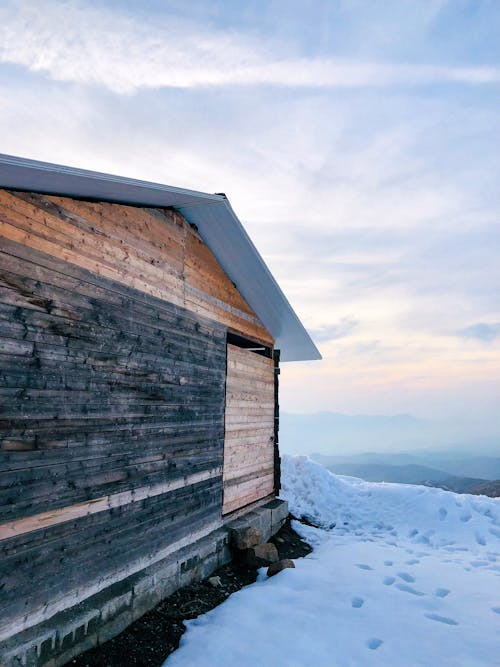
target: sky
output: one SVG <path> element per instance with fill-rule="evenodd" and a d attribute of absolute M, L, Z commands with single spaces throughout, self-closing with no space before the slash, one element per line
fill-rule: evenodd
<path fill-rule="evenodd" d="M 222 0 L 60 1 L 0 0 L 0 152 L 212 192 L 224 192 L 321 352 L 324 361 L 284 364 L 281 379 L 281 408 L 291 413 L 325 411 L 387 415 L 407 413 L 420 418 L 470 424 L 479 434 L 500 432 L 500 195 L 500 2 L 496 0 Z"/>

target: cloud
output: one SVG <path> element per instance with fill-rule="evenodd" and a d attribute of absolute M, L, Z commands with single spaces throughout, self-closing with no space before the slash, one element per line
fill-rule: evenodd
<path fill-rule="evenodd" d="M 462 338 L 479 340 L 488 343 L 500 337 L 500 322 L 494 323 L 489 323 L 479 322 L 463 329 L 458 332 L 458 336 Z"/>
<path fill-rule="evenodd" d="M 273 86 L 317 89 L 404 86 L 424 86 L 443 83 L 477 85 L 500 83 L 500 68 L 487 66 L 455 67 L 427 64 L 411 64 L 361 61 L 343 58 L 297 56 L 293 47 L 276 49 L 271 39 L 260 40 L 240 30 L 226 30 L 167 14 L 150 15 L 108 9 L 78 2 L 70 3 L 48 0 L 42 3 L 27 0 L 5 3 L 0 13 L 0 63 L 19 65 L 56 80 L 104 87 L 121 94 L 131 94 L 141 89 L 246 86 Z"/>
<path fill-rule="evenodd" d="M 311 335 L 316 342 L 325 342 L 347 337 L 358 327 L 359 322 L 353 319 L 344 318 L 335 324 L 328 325 L 315 329 L 310 330 Z"/>

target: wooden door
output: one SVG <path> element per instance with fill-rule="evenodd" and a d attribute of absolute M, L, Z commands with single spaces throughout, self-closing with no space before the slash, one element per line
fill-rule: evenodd
<path fill-rule="evenodd" d="M 227 368 L 225 422 L 225 434 L 223 480 L 224 493 L 223 502 L 223 514 L 226 514 L 274 493 L 274 364 L 273 360 L 236 346 L 227 344 Z"/>

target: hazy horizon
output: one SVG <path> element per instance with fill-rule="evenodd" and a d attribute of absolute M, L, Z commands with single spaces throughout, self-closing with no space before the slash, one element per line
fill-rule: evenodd
<path fill-rule="evenodd" d="M 408 414 L 384 415 L 349 414 L 325 411 L 309 413 L 292 413 L 281 409 L 280 416 L 280 448 L 284 453 L 309 455 L 315 453 L 343 456 L 374 453 L 395 454 L 423 454 L 428 452 L 445 454 L 450 451 L 462 456 L 491 455 L 500 456 L 500 429 L 480 430 L 477 425 L 462 423 L 456 421 L 421 419 Z"/>

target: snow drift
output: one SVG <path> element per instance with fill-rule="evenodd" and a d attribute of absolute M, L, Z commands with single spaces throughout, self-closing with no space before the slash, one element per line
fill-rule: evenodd
<path fill-rule="evenodd" d="M 369 667 L 492 667 L 500 664 L 500 499 L 461 495 L 431 488 L 393 484 L 374 484 L 335 475 L 304 457 L 283 457 L 283 494 L 295 515 L 306 517 L 321 528 L 310 528 L 295 522 L 295 526 L 316 548 L 310 556 L 296 561 L 296 567 L 267 580 L 263 571 L 256 583 L 231 596 L 223 605 L 189 623 L 179 650 L 166 660 L 166 667 L 247 667 Z"/>
<path fill-rule="evenodd" d="M 357 478 L 337 476 L 305 457 L 284 457 L 282 463 L 283 482 L 282 495 L 288 500 L 291 513 L 298 517 L 303 517 L 315 524 L 327 529 L 335 528 L 336 533 L 370 534 L 376 537 L 403 537 L 416 545 L 443 547 L 449 552 L 457 551 L 466 548 L 479 552 L 487 551 L 492 544 L 500 547 L 500 500 L 483 496 L 461 495 L 425 486 L 365 482 Z"/>

